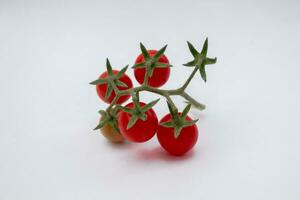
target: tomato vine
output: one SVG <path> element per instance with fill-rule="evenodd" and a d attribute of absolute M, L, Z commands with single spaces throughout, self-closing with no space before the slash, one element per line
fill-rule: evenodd
<path fill-rule="evenodd" d="M 106 124 L 110 124 L 114 128 L 116 132 L 120 132 L 118 126 L 118 113 L 120 110 L 130 114 L 131 119 L 128 123 L 127 130 L 135 124 L 138 119 L 145 121 L 147 116 L 144 114 L 150 109 L 159 101 L 159 99 L 146 104 L 140 104 L 139 97 L 139 93 L 144 91 L 157 94 L 165 98 L 170 112 L 171 120 L 160 124 L 162 126 L 170 128 L 174 128 L 174 138 L 178 138 L 182 129 L 185 127 L 195 124 L 197 120 L 190 120 L 186 121 L 187 114 L 192 106 L 200 110 L 205 109 L 205 105 L 196 100 L 186 92 L 186 89 L 198 71 L 202 79 L 207 82 L 206 65 L 216 64 L 218 58 L 213 58 L 207 57 L 208 45 L 208 39 L 207 37 L 200 52 L 189 42 L 187 42 L 189 50 L 193 57 L 193 60 L 182 65 L 194 68 L 190 75 L 182 85 L 176 89 L 167 90 L 158 88 L 166 82 L 169 75 L 169 71 L 164 71 L 166 77 L 157 84 L 150 83 L 150 80 L 157 69 L 168 69 L 173 67 L 165 56 L 164 53 L 168 45 L 166 45 L 157 51 L 155 50 L 147 50 L 145 46 L 141 43 L 140 44 L 141 53 L 136 62 L 132 67 L 135 70 L 143 69 L 144 71 L 134 74 L 141 85 L 133 88 L 131 81 L 125 73 L 128 69 L 128 65 L 119 71 L 113 70 L 109 60 L 106 60 L 106 66 L 107 72 L 103 74 L 96 80 L 90 83 L 98 87 L 105 86 L 105 95 L 100 96 L 104 101 L 111 104 L 104 110 L 100 110 L 99 112 L 103 118 L 95 129 L 100 129 Z M 181 114 L 177 108 L 171 97 L 177 95 L 185 99 L 187 105 Z M 133 105 L 132 109 L 120 105 L 131 96 L 132 97 Z M 142 73 L 144 73 L 142 78 L 138 77 Z M 121 96 L 127 96 L 124 98 L 120 100 Z"/>

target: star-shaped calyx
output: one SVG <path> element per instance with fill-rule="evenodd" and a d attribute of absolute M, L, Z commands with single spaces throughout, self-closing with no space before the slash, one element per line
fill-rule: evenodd
<path fill-rule="evenodd" d="M 100 110 L 99 113 L 101 116 L 101 118 L 99 124 L 93 129 L 95 130 L 100 129 L 106 124 L 110 125 L 116 132 L 120 133 L 118 126 L 117 115 L 117 109 L 115 106 L 112 110 L 111 108 L 111 112 L 106 111 L 104 110 Z"/>
<path fill-rule="evenodd" d="M 115 91 L 116 87 L 113 86 L 116 86 L 127 87 L 129 86 L 125 83 L 119 80 L 126 71 L 128 67 L 128 65 L 127 65 L 123 68 L 116 74 L 113 73 L 112 67 L 107 57 L 106 62 L 106 66 L 108 75 L 106 77 L 97 79 L 97 80 L 90 82 L 90 84 L 95 85 L 107 84 L 107 89 L 105 95 L 105 100 L 107 100 L 111 94 L 114 89 Z M 117 92 L 116 90 L 115 92 Z"/>
<path fill-rule="evenodd" d="M 158 61 L 159 59 L 164 53 L 167 47 L 167 45 L 166 45 L 159 50 L 157 51 L 155 55 L 151 57 L 148 51 L 142 43 L 140 43 L 140 48 L 145 61 L 140 63 L 138 63 L 132 66 L 132 68 L 146 68 L 146 71 L 149 71 L 148 74 L 150 78 L 153 74 L 154 67 L 155 68 L 161 68 L 172 67 L 172 65 Z"/>
<path fill-rule="evenodd" d="M 206 65 L 214 64 L 217 62 L 217 58 L 211 58 L 207 57 L 208 43 L 208 39 L 207 37 L 203 45 L 201 52 L 198 52 L 192 44 L 188 41 L 187 41 L 189 49 L 194 58 L 195 59 L 185 64 L 182 65 L 190 67 L 195 67 L 199 69 L 200 74 L 202 78 L 206 83 L 207 79 L 205 68 Z"/>
<path fill-rule="evenodd" d="M 147 116 L 146 112 L 154 106 L 160 99 L 157 99 L 147 104 L 141 106 L 137 97 L 135 94 L 131 93 L 133 102 L 133 108 L 131 108 L 120 106 L 118 104 L 118 108 L 127 113 L 130 114 L 130 119 L 127 125 L 127 129 L 129 129 L 136 123 L 138 119 L 142 119 L 140 120 L 145 121 L 147 120 Z"/>
<path fill-rule="evenodd" d="M 179 137 L 181 130 L 185 127 L 191 126 L 191 125 L 195 124 L 198 120 L 199 119 L 195 120 L 188 121 L 187 122 L 186 117 L 191 108 L 191 104 L 188 104 L 184 109 L 180 115 L 177 110 L 178 109 L 174 109 L 171 104 L 167 101 L 167 103 L 170 113 L 172 117 L 170 121 L 160 123 L 162 124 L 159 125 L 161 125 L 168 128 L 174 128 L 174 137 L 177 139 Z"/>

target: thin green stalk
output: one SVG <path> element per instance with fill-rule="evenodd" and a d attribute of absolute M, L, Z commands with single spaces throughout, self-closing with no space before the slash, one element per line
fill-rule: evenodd
<path fill-rule="evenodd" d="M 115 98 L 113 100 L 107 110 L 111 109 L 116 103 L 118 98 L 121 96 L 130 94 L 133 92 L 138 93 L 144 91 L 155 93 L 166 98 L 174 109 L 177 109 L 174 103 L 170 97 L 171 96 L 178 95 L 184 98 L 185 99 L 195 107 L 201 110 L 205 109 L 205 105 L 202 104 L 197 101 L 184 91 L 190 83 L 197 71 L 197 68 L 195 68 L 186 81 L 180 88 L 171 90 L 165 90 L 152 87 L 147 85 L 148 77 L 147 72 L 146 70 L 145 79 L 143 85 L 137 87 L 131 88 L 124 90 L 119 90 L 113 81 L 111 84 L 116 94 Z M 148 69 L 148 73 L 149 75 L 149 71 Z"/>
<path fill-rule="evenodd" d="M 187 87 L 196 73 L 198 70 L 199 69 L 195 67 L 193 71 L 190 76 L 189 76 L 187 80 L 184 84 L 180 89 L 180 90 L 184 91 Z"/>
<path fill-rule="evenodd" d="M 112 87 L 116 94 L 120 92 L 120 91 L 114 82 L 114 81 L 111 80 L 109 81 Z"/>
<path fill-rule="evenodd" d="M 115 105 L 116 105 L 116 103 L 118 99 L 121 95 L 120 94 L 116 94 L 116 95 L 110 104 L 107 108 L 106 111 L 109 112 L 111 108 Z"/>
<path fill-rule="evenodd" d="M 150 75 L 150 70 L 152 70 L 148 67 L 146 67 L 146 71 L 144 81 L 142 85 L 145 86 L 149 85 L 148 84 L 148 80 Z"/>
<path fill-rule="evenodd" d="M 181 94 L 179 95 L 181 96 L 185 99 L 195 107 L 201 110 L 203 110 L 207 107 L 205 105 L 200 103 L 193 98 L 188 94 L 185 92 L 184 92 Z"/>

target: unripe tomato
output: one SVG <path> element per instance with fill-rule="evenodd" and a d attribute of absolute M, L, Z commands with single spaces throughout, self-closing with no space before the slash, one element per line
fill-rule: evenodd
<path fill-rule="evenodd" d="M 148 85 L 152 87 L 159 87 L 165 84 L 169 78 L 170 74 L 170 67 L 165 67 L 163 68 L 154 68 L 152 76 L 148 78 Z M 145 67 L 141 68 L 135 68 L 134 71 L 134 75 L 137 81 L 141 84 L 143 84 L 146 71 Z M 162 55 L 158 60 L 158 62 L 169 64 L 169 62 L 168 58 L 164 55 Z M 135 64 L 140 63 L 145 61 L 143 54 L 140 54 L 136 59 Z M 156 54 L 157 50 L 148 50 L 149 55 L 152 57 Z"/>
<path fill-rule="evenodd" d="M 113 90 L 110 96 L 106 99 L 105 100 L 105 96 L 107 89 L 107 85 L 105 82 L 104 84 L 96 85 L 96 90 L 99 97 L 101 99 L 105 102 L 107 103 L 111 103 L 113 100 L 115 96 L 115 92 Z M 122 82 L 125 83 L 128 87 L 117 86 L 118 89 L 121 90 L 125 90 L 133 87 L 133 85 L 131 80 L 125 73 L 118 79 Z M 117 104 L 120 104 L 126 101 L 130 98 L 130 95 L 124 95 L 118 98 L 120 99 L 117 100 Z M 102 73 L 99 78 L 106 78 L 108 75 L 107 71 L 103 73 Z M 113 70 L 113 74 L 116 74 L 120 71 L 116 70 Z"/>
<path fill-rule="evenodd" d="M 161 125 L 158 126 L 157 137 L 160 144 L 167 152 L 173 155 L 179 156 L 184 154 L 193 148 L 197 141 L 198 137 L 198 129 L 197 127 L 194 123 L 193 125 L 182 128 L 182 129 L 178 138 L 175 138 L 174 133 L 174 128 L 168 128 Z M 160 123 L 170 121 L 172 117 L 171 116 L 170 114 L 166 114 L 160 121 Z M 192 119 L 188 116 L 186 116 L 185 120 L 187 121 L 191 121 Z"/>
<path fill-rule="evenodd" d="M 128 113 L 121 110 L 119 114 L 118 121 L 120 131 L 123 136 L 128 140 L 134 142 L 145 142 L 151 139 L 155 134 L 157 130 L 158 124 L 158 120 L 156 115 L 153 109 L 150 109 L 145 112 L 147 118 L 144 122 L 142 119 L 138 119 L 134 125 L 131 128 L 127 129 L 127 126 L 129 121 L 132 115 Z M 128 104 L 124 107 L 130 108 L 134 108 L 134 104 L 132 102 Z M 139 103 L 141 107 L 145 105 L 145 103 L 141 102 Z"/>
<path fill-rule="evenodd" d="M 109 124 L 105 124 L 100 130 L 100 131 L 105 138 L 110 141 L 116 143 L 120 143 L 124 141 L 124 137 L 119 133 Z"/>

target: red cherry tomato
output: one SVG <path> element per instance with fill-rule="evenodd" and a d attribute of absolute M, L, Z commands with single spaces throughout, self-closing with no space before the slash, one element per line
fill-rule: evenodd
<path fill-rule="evenodd" d="M 159 87 L 165 84 L 169 78 L 170 74 L 170 67 L 165 67 L 163 68 L 154 68 L 152 76 L 148 78 L 148 85 L 154 87 Z M 135 68 L 134 70 L 134 74 L 137 81 L 141 84 L 144 82 L 145 72 L 146 72 L 145 68 Z M 169 64 L 169 62 L 168 58 L 164 55 L 162 55 L 158 60 L 158 62 L 160 62 Z M 136 59 L 135 64 L 140 63 L 145 61 L 144 57 L 141 53 Z M 157 50 L 148 50 L 149 55 L 152 57 L 156 54 Z"/>
<path fill-rule="evenodd" d="M 96 85 L 96 90 L 99 97 L 101 99 L 105 102 L 107 103 L 111 103 L 113 100 L 115 96 L 115 92 L 113 90 L 110 96 L 105 100 L 105 96 L 107 89 L 107 85 L 106 83 L 104 84 Z M 122 82 L 125 83 L 128 87 L 117 86 L 118 89 L 121 90 L 125 90 L 133 87 L 133 85 L 131 79 L 125 74 L 124 74 L 118 79 Z M 130 98 L 130 95 L 123 95 L 122 97 L 121 95 L 117 101 L 117 104 L 120 104 L 124 102 Z M 108 75 L 107 71 L 103 73 L 102 73 L 99 78 L 106 78 Z M 113 70 L 113 74 L 117 74 L 119 71 L 117 70 Z"/>
<path fill-rule="evenodd" d="M 160 144 L 167 152 L 173 155 L 179 156 L 184 154 L 193 148 L 197 141 L 198 137 L 198 131 L 197 127 L 194 123 L 193 125 L 182 128 L 182 129 L 178 138 L 174 138 L 174 128 L 169 128 L 159 125 L 157 133 L 157 137 Z M 160 120 L 160 124 L 162 122 L 170 121 L 171 119 L 171 115 L 167 114 Z M 185 116 L 187 121 L 191 121 L 192 120 L 189 116 Z"/>
<path fill-rule="evenodd" d="M 151 139 L 155 134 L 157 130 L 158 124 L 158 120 L 156 115 L 153 109 L 150 109 L 145 112 L 146 116 L 147 114 L 147 119 L 144 121 L 140 119 L 138 119 L 134 125 L 131 128 L 127 129 L 127 126 L 131 116 L 130 114 L 121 110 L 118 117 L 119 127 L 121 134 L 128 140 L 134 142 L 145 142 Z M 133 102 L 129 103 L 125 107 L 129 108 L 133 108 L 134 106 Z M 146 103 L 140 102 L 140 106 L 142 107 Z"/>

